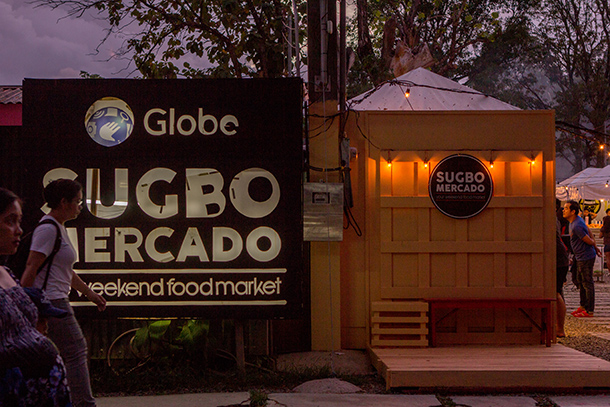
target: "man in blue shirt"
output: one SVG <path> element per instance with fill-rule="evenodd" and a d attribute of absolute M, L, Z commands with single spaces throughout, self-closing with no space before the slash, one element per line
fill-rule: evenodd
<path fill-rule="evenodd" d="M 594 239 L 588 227 L 582 218 L 578 216 L 580 208 L 578 202 L 574 201 L 569 201 L 564 205 L 563 214 L 564 218 L 570 222 L 570 241 L 576 264 L 576 278 L 580 291 L 580 307 L 571 314 L 576 317 L 592 317 L 594 313 L 595 297 L 593 278 L 593 268 L 596 256 L 597 255 L 601 257 L 601 251 L 597 247 Z"/>

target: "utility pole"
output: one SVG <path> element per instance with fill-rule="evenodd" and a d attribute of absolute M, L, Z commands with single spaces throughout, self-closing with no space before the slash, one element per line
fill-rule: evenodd
<path fill-rule="evenodd" d="M 337 100 L 338 96 L 337 49 L 338 42 L 337 37 L 338 32 L 336 21 L 336 0 L 308 0 L 308 87 L 310 103 L 320 102 L 324 100 Z"/>

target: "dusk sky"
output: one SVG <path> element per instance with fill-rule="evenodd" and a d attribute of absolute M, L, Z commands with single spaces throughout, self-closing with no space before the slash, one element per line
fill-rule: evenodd
<path fill-rule="evenodd" d="M 117 60 L 106 62 L 121 45 L 121 39 L 113 38 L 101 45 L 99 55 L 94 55 L 96 48 L 105 34 L 104 29 L 107 25 L 106 21 L 94 18 L 90 16 L 77 19 L 65 17 L 67 11 L 36 7 L 23 0 L 0 0 L 0 85 L 21 85 L 23 78 L 79 78 L 81 70 L 108 78 L 129 77 L 134 65 L 127 67 L 128 61 Z"/>

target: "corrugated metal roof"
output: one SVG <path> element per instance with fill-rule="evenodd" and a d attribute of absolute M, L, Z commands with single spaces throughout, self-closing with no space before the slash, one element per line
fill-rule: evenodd
<path fill-rule="evenodd" d="M 353 110 L 365 111 L 378 110 L 407 111 L 412 110 L 416 111 L 431 110 L 437 111 L 458 110 L 517 110 L 518 108 L 494 98 L 485 95 L 475 90 L 422 68 L 418 68 L 384 84 L 374 91 L 366 92 L 350 100 L 349 104 Z M 408 89 L 410 96 L 406 98 L 405 93 Z"/>
<path fill-rule="evenodd" d="M 0 104 L 22 104 L 22 86 L 0 86 Z"/>

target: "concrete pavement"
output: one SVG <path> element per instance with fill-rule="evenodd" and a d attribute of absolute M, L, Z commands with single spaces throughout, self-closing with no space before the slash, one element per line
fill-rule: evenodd
<path fill-rule="evenodd" d="M 380 394 L 328 394 L 306 393 L 276 393 L 269 395 L 268 406 L 305 407 L 438 407 L 448 404 L 448 399 L 459 406 L 468 407 L 536 407 L 536 400 L 528 396 L 447 396 L 443 398 L 446 404 L 434 395 L 402 395 Z M 244 392 L 237 393 L 206 393 L 156 396 L 102 397 L 97 399 L 97 407 L 225 407 L 248 406 L 248 393 Z M 545 396 L 558 407 L 610 407 L 610 395 L 590 395 L 588 396 Z"/>

